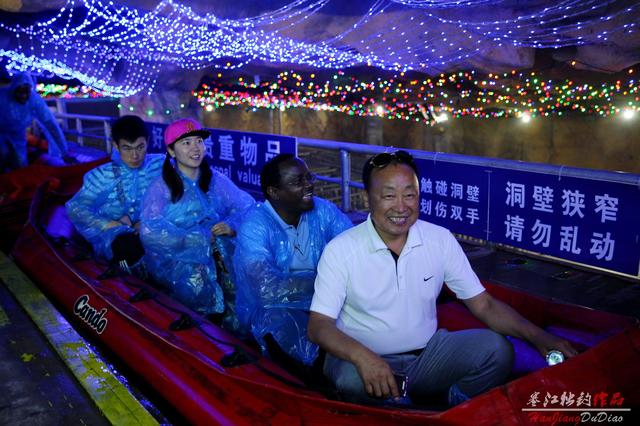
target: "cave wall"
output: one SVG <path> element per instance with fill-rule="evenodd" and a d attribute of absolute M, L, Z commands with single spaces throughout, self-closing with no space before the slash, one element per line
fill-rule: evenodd
<path fill-rule="evenodd" d="M 281 111 L 259 109 L 255 111 L 239 107 L 225 107 L 209 112 L 201 112 L 205 126 L 322 139 L 462 154 L 586 168 L 640 173 L 640 116 L 628 121 L 618 117 L 536 117 L 529 124 L 517 119 L 483 119 L 469 118 L 453 119 L 433 127 L 420 122 L 357 117 L 339 113 L 298 109 Z"/>

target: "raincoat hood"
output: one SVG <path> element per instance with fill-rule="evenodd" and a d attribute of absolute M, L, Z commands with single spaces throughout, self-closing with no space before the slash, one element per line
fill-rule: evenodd
<path fill-rule="evenodd" d="M 34 79 L 30 73 L 26 72 L 19 72 L 21 73 L 14 74 L 11 81 L 10 86 L 10 90 L 12 91 L 21 86 L 28 85 L 33 89 L 35 83 Z"/>

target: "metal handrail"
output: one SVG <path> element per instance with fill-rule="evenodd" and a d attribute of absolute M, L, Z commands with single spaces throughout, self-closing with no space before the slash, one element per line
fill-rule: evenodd
<path fill-rule="evenodd" d="M 77 137 L 78 144 L 82 146 L 84 145 L 84 138 L 102 139 L 105 143 L 105 150 L 109 155 L 111 152 L 111 143 L 110 130 L 111 132 L 110 123 L 113 117 L 105 116 L 75 114 L 57 112 L 53 113 L 55 118 L 65 120 L 65 125 L 63 130 L 65 134 L 71 134 Z M 104 133 L 103 135 L 92 133 L 88 133 L 83 130 L 83 121 L 89 121 L 102 122 Z M 72 130 L 68 128 L 67 121 L 69 119 L 75 120 L 76 128 Z"/>
<path fill-rule="evenodd" d="M 640 187 L 640 175 L 629 173 L 587 169 L 538 163 L 531 163 L 520 161 L 479 157 L 465 155 L 405 149 L 416 158 L 439 162 L 455 163 L 541 173 L 556 176 L 560 179 L 566 177 L 587 178 L 602 181 L 634 185 Z M 341 208 L 346 212 L 351 211 L 351 188 L 363 189 L 363 183 L 351 180 L 351 154 L 375 154 L 395 150 L 395 148 L 337 141 L 297 137 L 297 145 L 340 152 L 340 177 L 318 175 L 318 180 L 331 183 L 339 184 L 341 191 Z M 54 116 L 60 119 L 76 119 L 76 130 L 64 129 L 65 133 L 78 136 L 78 144 L 83 145 L 85 137 L 105 140 L 105 152 L 111 153 L 110 123 L 113 117 L 105 116 L 62 113 L 56 112 Z M 104 135 L 88 133 L 83 131 L 82 121 L 93 121 L 102 122 L 104 127 Z"/>
<path fill-rule="evenodd" d="M 574 178 L 579 178 L 612 183 L 630 185 L 640 190 L 640 175 L 631 173 L 588 169 L 573 167 L 552 165 L 500 159 L 494 159 L 453 154 L 421 151 L 406 149 L 416 158 L 435 162 L 443 162 L 492 168 L 496 168 L 538 173 L 557 176 L 558 180 L 569 177 Z M 341 177 L 318 177 L 319 180 L 341 184 L 342 192 L 341 208 L 346 212 L 351 211 L 350 187 L 363 188 L 362 183 L 350 181 L 350 157 L 352 153 L 365 154 L 373 154 L 391 151 L 395 151 L 395 148 L 380 146 L 373 146 L 313 139 L 297 138 L 298 145 L 328 150 L 340 150 L 340 157 Z M 600 267 L 582 264 L 569 260 L 539 253 L 504 244 L 497 244 L 487 239 L 484 243 L 518 253 L 522 253 L 543 259 L 606 273 L 636 280 L 640 279 L 640 276 L 632 275 Z M 460 238 L 480 242 L 477 239 L 457 234 Z"/>
<path fill-rule="evenodd" d="M 438 152 L 433 152 L 405 149 L 416 158 L 428 161 L 459 164 L 538 173 L 555 176 L 560 180 L 567 177 L 587 179 L 635 186 L 640 190 L 640 175 L 630 173 L 588 169 L 558 165 L 553 165 L 501 159 L 496 159 Z M 351 179 L 352 154 L 361 154 L 370 155 L 397 150 L 393 147 L 369 145 L 336 141 L 297 137 L 295 142 L 299 146 L 339 152 L 340 173 L 338 177 L 319 174 L 317 178 L 321 181 L 340 185 L 341 207 L 344 212 L 352 212 L 351 195 L 351 188 L 363 189 L 363 183 Z M 62 119 L 75 119 L 77 132 L 66 129 L 66 133 L 72 133 L 80 135 L 79 141 L 82 145 L 82 137 L 91 137 L 105 140 L 105 148 L 107 152 L 111 152 L 110 135 L 110 126 L 112 117 L 61 113 L 54 113 L 56 117 Z M 104 137 L 83 132 L 82 121 L 95 121 L 102 122 L 104 127 Z M 600 270 L 627 277 L 628 275 L 595 267 L 585 266 L 590 269 Z M 572 265 L 574 262 L 553 258 Z M 504 246 L 508 249 L 521 250 Z M 539 255 L 545 258 L 549 256 Z"/>
<path fill-rule="evenodd" d="M 553 165 L 512 160 L 471 156 L 466 155 L 404 149 L 416 158 L 434 161 L 490 167 L 506 169 L 541 173 L 554 175 L 560 178 L 565 177 L 588 178 L 603 181 L 636 185 L 640 186 L 640 175 L 624 172 L 587 169 L 560 165 Z M 395 148 L 325 140 L 302 138 L 297 137 L 297 141 L 299 145 L 332 150 L 346 151 L 347 153 L 374 154 L 397 150 Z"/>
<path fill-rule="evenodd" d="M 444 162 L 516 170 L 554 175 L 560 179 L 564 177 L 587 178 L 607 182 L 628 184 L 636 186 L 640 189 L 640 175 L 628 173 L 586 169 L 574 167 L 525 162 L 512 160 L 487 158 L 463 155 L 405 149 L 416 158 L 428 160 L 435 162 Z M 351 211 L 350 188 L 363 188 L 362 183 L 350 181 L 351 155 L 353 153 L 373 155 L 379 153 L 393 151 L 395 148 L 325 140 L 302 138 L 297 138 L 298 145 L 331 150 L 340 150 L 341 177 L 318 176 L 318 180 L 340 184 L 342 191 L 341 209 L 346 212 Z"/>
<path fill-rule="evenodd" d="M 54 112 L 54 116 L 58 118 L 69 118 L 80 119 L 86 121 L 104 121 L 108 122 L 115 117 L 94 115 L 76 114 L 66 113 Z"/>

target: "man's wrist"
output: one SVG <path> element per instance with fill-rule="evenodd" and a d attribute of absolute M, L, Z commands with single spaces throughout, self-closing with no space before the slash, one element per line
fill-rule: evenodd
<path fill-rule="evenodd" d="M 532 344 L 536 345 L 543 339 L 546 332 L 541 328 L 531 323 L 530 326 L 525 329 L 523 337 Z"/>
<path fill-rule="evenodd" d="M 354 351 L 350 351 L 351 357 L 350 362 L 357 366 L 371 358 L 371 356 L 376 354 L 362 344 L 358 344 Z"/>

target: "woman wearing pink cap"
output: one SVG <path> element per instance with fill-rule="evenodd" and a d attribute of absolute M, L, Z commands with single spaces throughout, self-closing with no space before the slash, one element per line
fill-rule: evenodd
<path fill-rule="evenodd" d="M 204 315 L 217 314 L 225 311 L 225 324 L 234 329 L 235 317 L 234 307 L 235 303 L 232 271 L 227 268 L 227 277 L 219 277 L 213 255 L 217 248 L 222 256 L 226 267 L 230 269 L 235 232 L 244 213 L 255 202 L 250 195 L 241 190 L 224 175 L 211 170 L 205 158 L 205 146 L 203 140 L 210 135 L 197 121 L 190 119 L 180 119 L 170 124 L 165 131 L 164 140 L 167 150 L 162 176 L 151 185 L 143 202 L 141 217 L 141 238 L 146 251 L 147 265 L 150 273 L 157 283 L 166 287 L 170 294 L 188 307 Z M 226 289 L 221 288 L 219 282 L 227 282 Z"/>

